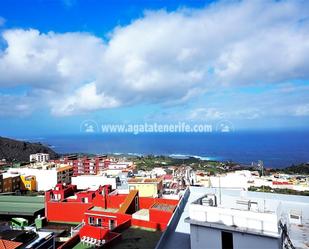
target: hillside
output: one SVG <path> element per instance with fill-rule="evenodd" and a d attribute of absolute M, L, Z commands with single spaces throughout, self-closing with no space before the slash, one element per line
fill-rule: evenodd
<path fill-rule="evenodd" d="M 303 164 L 291 166 L 284 169 L 283 170 L 284 173 L 291 174 L 305 174 L 309 175 L 309 163 L 303 163 Z"/>
<path fill-rule="evenodd" d="M 50 154 L 50 158 L 53 159 L 58 157 L 57 153 L 50 148 L 41 144 L 42 143 L 33 143 L 21 141 L 14 140 L 8 138 L 0 137 L 0 161 L 1 159 L 5 159 L 8 161 L 13 161 L 22 162 L 29 161 L 29 158 L 30 154 L 39 153 L 46 153 Z"/>

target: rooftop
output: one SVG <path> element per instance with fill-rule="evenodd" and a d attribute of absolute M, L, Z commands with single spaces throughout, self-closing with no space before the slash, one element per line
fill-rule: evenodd
<path fill-rule="evenodd" d="M 17 242 L 8 240 L 0 239 L 0 249 L 13 249 L 17 248 L 21 245 L 23 244 L 21 242 Z"/>
<path fill-rule="evenodd" d="M 143 249 L 154 249 L 162 233 L 163 232 L 157 231 L 152 231 L 144 229 L 136 228 L 132 227 L 128 229 L 121 233 L 123 239 L 116 244 L 111 246 L 110 248 L 113 249 L 130 249 L 134 248 Z"/>
<path fill-rule="evenodd" d="M 309 226 L 309 197 L 302 196 L 274 194 L 270 193 L 249 192 L 244 192 L 239 189 L 221 189 L 222 203 L 229 203 L 229 200 L 234 200 L 240 198 L 255 200 L 262 204 L 263 212 L 264 208 L 264 199 L 265 201 L 265 211 L 270 213 L 276 212 L 278 207 L 285 213 L 288 214 L 292 210 L 299 210 L 302 215 L 302 224 L 301 226 L 293 224 L 292 223 L 288 231 L 293 244 L 298 249 L 308 248 L 309 242 L 308 234 Z M 216 194 L 218 197 L 220 192 L 218 188 L 194 187 L 190 187 L 180 206 L 183 206 L 183 212 L 175 213 L 173 225 L 170 224 L 168 236 L 163 236 L 160 242 L 155 249 L 181 249 L 190 248 L 190 224 L 184 220 L 189 217 L 189 207 L 191 203 L 208 193 Z"/>
<path fill-rule="evenodd" d="M 90 207 L 89 211 L 101 212 L 105 212 L 116 213 L 118 212 L 118 209 L 112 208 L 106 208 L 95 206 L 91 208 Z"/>
<path fill-rule="evenodd" d="M 132 178 L 128 179 L 128 181 L 129 185 L 131 183 L 158 183 L 163 180 L 160 178 Z"/>
<path fill-rule="evenodd" d="M 18 172 L 21 170 L 42 170 L 55 170 L 60 171 L 68 169 L 73 168 L 72 166 L 68 166 L 67 164 L 61 164 L 50 162 L 40 162 L 38 163 L 32 163 L 23 167 L 15 168 L 10 168 L 9 171 L 12 172 Z"/>
<path fill-rule="evenodd" d="M 0 196 L 0 215 L 18 215 L 33 216 L 43 211 L 44 207 L 44 197 L 42 196 L 34 196 L 36 197 L 28 196 L 9 196 L 5 195 L 7 196 Z"/>
<path fill-rule="evenodd" d="M 156 203 L 150 208 L 155 209 L 156 209 L 168 212 L 173 212 L 173 210 L 174 210 L 176 206 L 175 205 L 171 205 L 162 203 Z"/>
<path fill-rule="evenodd" d="M 211 194 L 206 194 L 190 204 L 189 211 L 190 218 L 185 220 L 191 224 L 200 225 L 210 227 L 224 229 L 268 236 L 277 237 L 281 236 L 278 228 L 278 224 L 281 214 L 278 209 L 274 211 L 266 209 L 258 200 L 252 200 L 242 197 L 225 198 L 217 204 L 217 195 Z"/>

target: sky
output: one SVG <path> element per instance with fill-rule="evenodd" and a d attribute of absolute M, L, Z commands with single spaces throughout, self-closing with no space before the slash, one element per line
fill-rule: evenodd
<path fill-rule="evenodd" d="M 226 120 L 232 123 L 237 130 L 300 130 L 309 128 L 309 1 L 279 1 L 249 0 L 245 1 L 159 0 L 16 0 L 2 0 L 0 4 L 0 136 L 44 135 L 78 133 L 82 122 L 91 119 L 101 124 L 110 123 L 173 123 L 180 122 L 212 124 Z"/>

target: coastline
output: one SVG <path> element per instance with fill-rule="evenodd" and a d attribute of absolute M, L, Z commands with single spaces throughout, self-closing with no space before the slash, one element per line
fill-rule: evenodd
<path fill-rule="evenodd" d="M 228 134 L 164 134 L 160 133 L 142 134 L 135 135 L 131 134 L 114 133 L 102 134 L 86 134 L 82 133 L 76 134 L 56 135 L 28 137 L 27 140 L 44 143 L 48 145 L 57 152 L 61 154 L 75 153 L 98 154 L 124 154 L 140 156 L 155 155 L 187 157 L 195 157 L 203 160 L 234 161 L 244 165 L 251 165 L 252 162 L 256 162 L 262 160 L 266 168 L 283 168 L 299 164 L 309 162 L 309 131 L 287 131 L 263 132 L 259 131 L 257 132 L 236 132 Z"/>

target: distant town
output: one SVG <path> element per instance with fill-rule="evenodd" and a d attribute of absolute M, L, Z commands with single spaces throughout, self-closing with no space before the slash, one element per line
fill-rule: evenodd
<path fill-rule="evenodd" d="M 308 197 L 301 197 L 309 194 L 309 185 L 308 164 L 288 168 L 281 170 L 265 169 L 262 160 L 247 167 L 233 162 L 205 161 L 198 158 L 174 156 L 95 155 L 77 154 L 63 155 L 53 160 L 48 153 L 30 154 L 28 162 L 21 162 L 1 160 L 0 189 L 0 214 L 2 226 L 7 228 L 5 233 L 0 232 L 0 238 L 7 243 L 23 248 L 173 248 L 170 244 L 178 244 L 176 229 L 182 229 L 187 238 L 178 248 L 202 248 L 203 240 L 191 239 L 199 233 L 205 234 L 205 238 L 211 234 L 211 230 L 224 232 L 226 247 L 221 248 L 231 248 L 229 243 L 249 243 L 256 240 L 273 246 L 280 245 L 291 246 L 286 248 L 304 248 L 309 245 L 308 239 L 300 235 L 309 231 L 309 217 L 305 210 L 309 208 Z M 284 212 L 287 221 L 280 219 Z M 235 237 L 239 233 L 248 235 L 241 237 Z M 213 241 L 222 241 L 214 236 Z"/>

